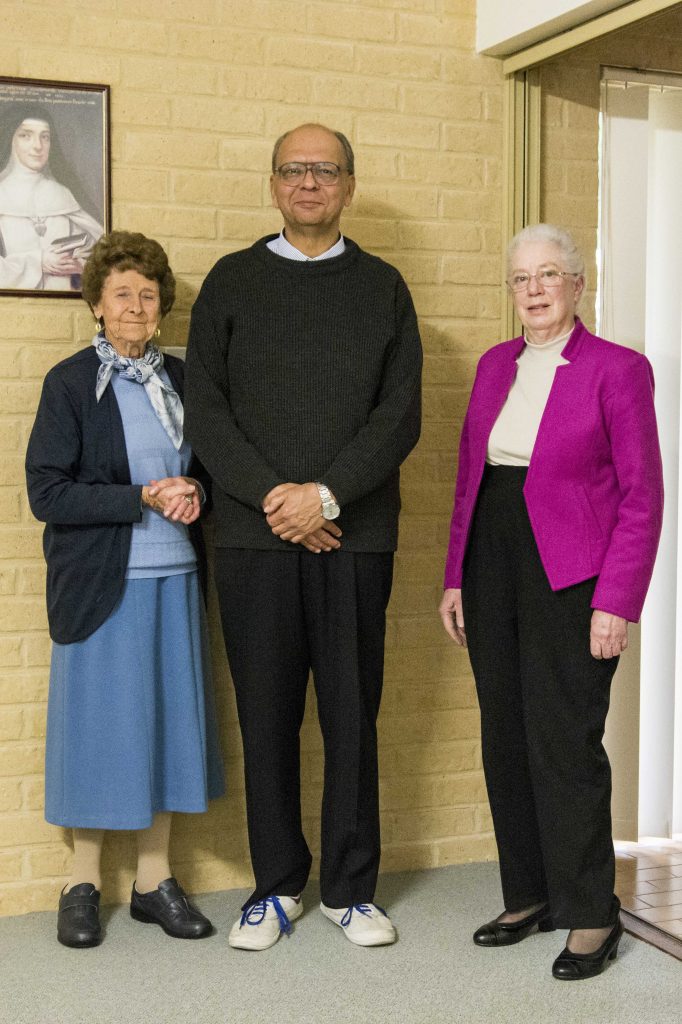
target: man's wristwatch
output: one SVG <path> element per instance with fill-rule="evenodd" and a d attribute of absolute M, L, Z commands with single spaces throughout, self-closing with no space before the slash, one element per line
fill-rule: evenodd
<path fill-rule="evenodd" d="M 321 504 L 321 514 L 325 520 L 335 520 L 340 514 L 340 508 L 328 487 L 320 482 L 315 482 L 320 496 Z"/>

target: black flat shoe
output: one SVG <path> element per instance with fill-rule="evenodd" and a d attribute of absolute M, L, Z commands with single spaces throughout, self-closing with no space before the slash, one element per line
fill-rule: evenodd
<path fill-rule="evenodd" d="M 68 893 L 62 892 L 59 902 L 57 930 L 58 941 L 68 947 L 79 948 L 96 946 L 101 942 L 102 931 L 99 919 L 99 909 L 100 893 L 92 883 L 81 883 L 72 887 Z"/>
<path fill-rule="evenodd" d="M 519 942 L 535 931 L 545 932 L 554 931 L 554 925 L 548 907 L 543 905 L 539 910 L 517 922 L 501 922 L 497 919 L 483 925 L 473 934 L 473 942 L 479 946 L 490 947 L 508 946 Z"/>
<path fill-rule="evenodd" d="M 175 878 L 171 877 L 161 882 L 156 890 L 142 894 L 137 891 L 133 883 L 130 910 L 131 917 L 140 922 L 159 924 L 170 937 L 196 939 L 205 937 L 212 933 L 212 923 L 194 907 Z"/>
<path fill-rule="evenodd" d="M 624 929 L 619 917 L 613 928 L 602 945 L 594 953 L 584 954 L 573 953 L 566 947 L 553 963 L 552 972 L 554 978 L 561 980 L 579 980 L 594 977 L 601 973 L 607 965 L 608 961 L 616 959 L 619 944 Z"/>

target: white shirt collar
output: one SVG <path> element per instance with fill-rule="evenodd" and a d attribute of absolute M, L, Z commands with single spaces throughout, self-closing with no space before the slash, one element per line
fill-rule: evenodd
<path fill-rule="evenodd" d="M 300 261 L 316 261 L 334 257 L 341 254 L 345 251 L 345 241 L 342 234 L 338 241 L 326 251 L 315 257 L 309 257 L 289 243 L 284 234 L 284 228 L 278 236 L 267 243 L 267 247 L 276 254 L 285 258 Z"/>

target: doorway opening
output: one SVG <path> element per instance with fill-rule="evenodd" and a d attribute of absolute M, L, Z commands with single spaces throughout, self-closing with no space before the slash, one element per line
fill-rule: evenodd
<path fill-rule="evenodd" d="M 682 641 L 677 626 L 682 609 L 682 508 L 680 504 L 681 451 L 682 309 L 682 196 L 678 185 L 682 168 L 682 76 L 604 66 L 601 76 L 597 319 L 598 332 L 613 341 L 643 351 L 652 364 L 656 380 L 656 402 L 664 470 L 666 505 L 660 549 L 642 620 L 641 633 L 639 749 L 638 835 L 671 839 L 682 831 Z"/>

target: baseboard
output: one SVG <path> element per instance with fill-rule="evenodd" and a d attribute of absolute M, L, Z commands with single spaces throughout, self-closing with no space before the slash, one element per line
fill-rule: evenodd
<path fill-rule="evenodd" d="M 628 911 L 621 909 L 621 917 L 625 928 L 627 932 L 682 961 L 682 939 L 678 938 L 663 930 L 655 925 L 645 921 Z"/>

